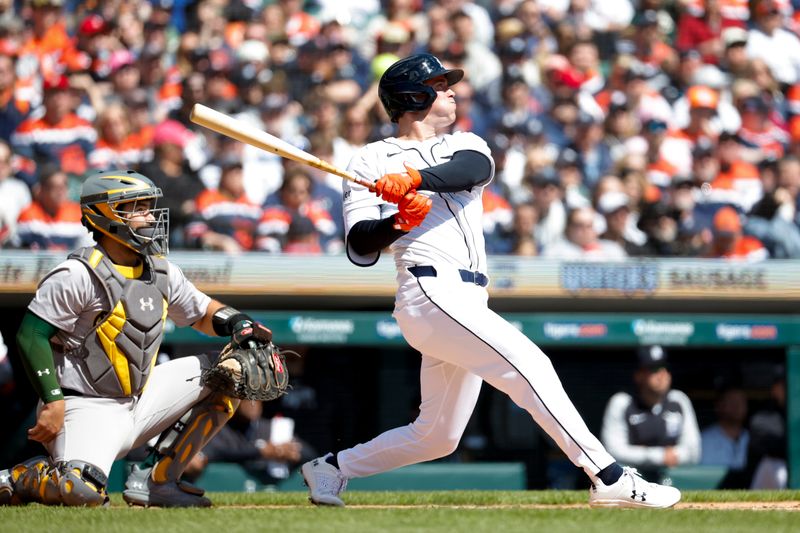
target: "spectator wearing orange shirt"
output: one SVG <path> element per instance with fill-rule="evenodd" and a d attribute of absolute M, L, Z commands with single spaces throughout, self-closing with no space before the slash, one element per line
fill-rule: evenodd
<path fill-rule="evenodd" d="M 187 227 L 187 242 L 208 250 L 217 250 L 234 253 L 253 249 L 257 224 L 261 217 L 262 211 L 260 207 L 252 203 L 246 196 L 243 181 L 242 167 L 240 163 L 227 163 L 222 169 L 219 185 L 216 190 L 207 189 L 199 194 L 196 200 L 196 214 L 194 219 Z"/>
<path fill-rule="evenodd" d="M 727 203 L 739 207 L 745 212 L 749 211 L 753 204 L 763 196 L 763 186 L 758 168 L 754 165 L 744 160 L 742 156 L 743 147 L 739 136 L 724 133 L 720 136 L 717 148 L 717 155 L 720 171 L 711 183 L 711 188 L 706 196 L 706 202 Z"/>
<path fill-rule="evenodd" d="M 704 138 L 713 140 L 718 136 L 713 127 L 712 121 L 716 115 L 719 101 L 719 95 L 715 90 L 707 86 L 695 85 L 687 90 L 686 96 L 689 106 L 689 123 L 683 129 L 670 131 L 661 146 L 660 151 L 660 156 L 676 168 L 679 173 L 687 174 L 691 171 L 692 157 L 692 151 L 697 143 Z M 657 184 L 661 186 L 668 186 L 669 183 Z"/>
<path fill-rule="evenodd" d="M 91 57 L 77 50 L 74 40 L 68 34 L 64 20 L 63 11 L 64 0 L 33 0 L 31 4 L 32 10 L 31 33 L 29 38 L 21 47 L 17 55 L 23 60 L 35 62 L 38 68 L 34 71 L 46 79 L 68 71 L 79 71 L 88 68 L 91 64 Z"/>
<path fill-rule="evenodd" d="M 68 175 L 54 166 L 45 166 L 41 172 L 41 177 L 34 189 L 34 201 L 20 213 L 17 225 L 17 233 L 12 242 L 18 247 L 40 250 L 71 250 L 81 246 L 91 245 L 93 240 L 81 222 L 81 209 L 79 204 L 68 199 Z"/>
<path fill-rule="evenodd" d="M 278 192 L 280 204 L 270 205 L 265 208 L 257 230 L 257 249 L 278 253 L 286 246 L 290 225 L 297 216 L 308 218 L 312 223 L 319 237 L 322 248 L 327 252 L 341 251 L 342 243 L 337 237 L 336 226 L 329 212 L 323 208 L 311 198 L 312 179 L 308 173 L 302 168 L 295 167 L 288 171 Z"/>
<path fill-rule="evenodd" d="M 754 261 L 766 260 L 769 256 L 766 249 L 757 238 L 743 234 L 741 221 L 738 213 L 733 207 L 725 206 L 718 210 L 713 219 L 712 231 L 713 237 L 706 257 Z"/>
<path fill-rule="evenodd" d="M 641 12 L 633 19 L 633 24 L 636 28 L 634 39 L 636 46 L 636 57 L 643 63 L 667 71 L 675 70 L 679 62 L 678 55 L 675 49 L 665 42 L 665 37 L 659 23 L 659 15 L 657 11 L 649 9 Z"/>
<path fill-rule="evenodd" d="M 64 74 L 44 80 L 44 115 L 39 118 L 32 117 L 21 123 L 11 138 L 12 147 L 21 160 L 20 177 L 32 186 L 36 174 L 37 166 L 46 163 L 52 163 L 68 174 L 83 175 L 88 169 L 87 156 L 94 150 L 97 134 L 92 124 L 75 114 L 68 80 Z"/>
<path fill-rule="evenodd" d="M 15 63 L 14 59 L 10 55 L 0 54 L 0 139 L 9 142 L 13 132 L 27 117 L 30 111 L 30 107 L 29 102 L 18 99 L 16 95 L 16 86 Z"/>
<path fill-rule="evenodd" d="M 112 104 L 101 113 L 97 122 L 97 129 L 99 137 L 95 150 L 89 156 L 89 163 L 92 168 L 100 170 L 107 170 L 115 168 L 122 168 L 137 167 L 143 162 L 152 159 L 152 149 L 147 138 L 132 133 L 129 117 L 129 111 L 123 104 Z"/>

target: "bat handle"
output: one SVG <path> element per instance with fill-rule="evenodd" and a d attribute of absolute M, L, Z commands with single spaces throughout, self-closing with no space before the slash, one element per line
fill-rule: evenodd
<path fill-rule="evenodd" d="M 349 172 L 343 171 L 327 162 L 320 159 L 318 162 L 317 168 L 332 174 L 337 175 L 364 187 L 373 192 L 375 191 L 374 183 L 353 174 Z"/>

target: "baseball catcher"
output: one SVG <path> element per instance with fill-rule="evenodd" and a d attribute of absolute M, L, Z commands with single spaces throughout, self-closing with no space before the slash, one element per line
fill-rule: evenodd
<path fill-rule="evenodd" d="M 93 233 L 97 246 L 78 249 L 42 279 L 17 334 L 17 344 L 25 370 L 40 399 L 35 426 L 28 431 L 29 438 L 42 443 L 48 453 L 0 472 L 0 505 L 34 502 L 57 505 L 97 506 L 107 503 L 107 476 L 115 459 L 159 436 L 154 452 L 143 467 L 135 467 L 126 482 L 123 499 L 131 505 L 174 507 L 206 507 L 212 504 L 202 491 L 180 480 L 188 463 L 228 421 L 243 398 L 270 399 L 285 392 L 288 378 L 282 355 L 272 344 L 272 332 L 243 313 L 202 294 L 166 256 L 169 212 L 155 206 L 162 193 L 148 178 L 134 171 L 114 170 L 91 175 L 83 184 L 80 200 L 84 225 Z M 225 353 L 215 364 L 206 354 L 179 358 L 155 366 L 167 316 L 178 326 L 189 326 L 208 335 L 231 338 Z"/>

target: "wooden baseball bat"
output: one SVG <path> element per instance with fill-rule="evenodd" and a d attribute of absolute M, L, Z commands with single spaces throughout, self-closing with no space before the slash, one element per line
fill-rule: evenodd
<path fill-rule="evenodd" d="M 349 172 L 341 169 L 302 150 L 279 138 L 225 114 L 201 104 L 194 104 L 190 116 L 191 121 L 216 132 L 256 147 L 276 154 L 281 157 L 287 158 L 341 177 L 349 181 L 356 183 L 374 191 L 374 184 Z"/>

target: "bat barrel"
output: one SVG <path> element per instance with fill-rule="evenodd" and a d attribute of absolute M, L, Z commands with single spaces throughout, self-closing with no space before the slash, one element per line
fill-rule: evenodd
<path fill-rule="evenodd" d="M 194 104 L 190 116 L 192 122 L 221 134 L 283 157 L 299 162 L 341 177 L 349 181 L 362 185 L 370 190 L 374 190 L 374 185 L 370 182 L 318 158 L 296 147 L 281 139 L 223 113 L 217 111 L 201 104 Z"/>

